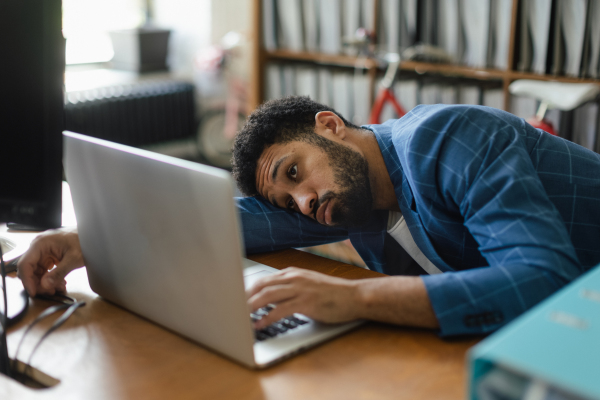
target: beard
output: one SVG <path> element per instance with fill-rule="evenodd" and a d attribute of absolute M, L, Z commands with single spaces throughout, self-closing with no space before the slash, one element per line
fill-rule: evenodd
<path fill-rule="evenodd" d="M 339 188 L 339 193 L 329 191 L 321 197 L 315 210 L 326 201 L 335 199 L 337 201 L 332 206 L 331 219 L 332 225 L 341 225 L 351 227 L 357 227 L 365 224 L 368 220 L 372 211 L 373 203 L 370 180 L 368 174 L 368 165 L 364 157 L 357 152 L 342 145 L 326 139 L 329 143 L 319 143 L 321 148 L 328 154 L 329 164 L 333 171 L 335 180 Z"/>

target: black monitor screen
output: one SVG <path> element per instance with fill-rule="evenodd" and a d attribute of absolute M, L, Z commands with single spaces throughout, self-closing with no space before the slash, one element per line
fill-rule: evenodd
<path fill-rule="evenodd" d="M 44 227 L 60 226 L 60 192 L 62 173 L 63 83 L 64 79 L 64 41 L 61 29 L 61 0 L 1 0 L 0 6 L 0 222 L 17 222 Z"/>

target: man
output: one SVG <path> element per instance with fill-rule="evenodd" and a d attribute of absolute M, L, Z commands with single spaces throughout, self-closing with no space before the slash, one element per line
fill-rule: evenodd
<path fill-rule="evenodd" d="M 277 307 L 257 324 L 257 329 L 296 311 L 328 323 L 364 318 L 405 325 L 438 328 L 442 335 L 485 333 L 497 329 L 600 262 L 600 155 L 536 129 L 511 114 L 482 106 L 419 106 L 401 119 L 362 128 L 352 125 L 334 110 L 304 97 L 291 97 L 266 103 L 252 114 L 235 141 L 233 156 L 233 174 L 242 192 L 251 196 L 238 200 L 248 253 L 338 241 L 349 238 L 370 269 L 397 276 L 357 281 L 350 281 L 292 268 L 259 281 L 248 293 L 252 310 L 273 302 Z M 19 273 L 30 294 L 64 288 L 64 274 L 83 263 L 75 234 L 51 234 L 38 239 L 19 263 Z M 56 270 L 45 271 L 53 263 L 58 263 Z"/>

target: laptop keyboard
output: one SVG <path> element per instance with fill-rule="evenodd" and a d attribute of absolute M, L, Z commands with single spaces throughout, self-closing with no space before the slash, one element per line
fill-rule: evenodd
<path fill-rule="evenodd" d="M 309 322 L 309 321 L 292 315 L 284 318 L 260 330 L 255 330 L 255 335 L 256 341 L 263 341 L 280 335 L 291 330 L 293 330 Z M 266 315 L 274 308 L 274 306 L 268 305 L 250 314 L 251 319 L 254 323 Z"/>

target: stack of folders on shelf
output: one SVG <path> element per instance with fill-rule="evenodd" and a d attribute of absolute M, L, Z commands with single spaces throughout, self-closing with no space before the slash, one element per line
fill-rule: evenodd
<path fill-rule="evenodd" d="M 567 400 L 600 399 L 600 380 L 598 374 L 600 367 L 600 347 L 597 342 L 600 335 L 600 267 L 596 267 L 513 322 L 481 342 L 469 351 L 470 377 L 469 400 L 503 400 L 522 399 Z"/>
<path fill-rule="evenodd" d="M 302 65 L 272 63 L 267 65 L 265 77 L 266 86 L 265 91 L 266 100 L 274 99 L 292 95 L 302 95 L 307 96 L 316 101 L 334 108 L 346 118 L 356 124 L 363 124 L 367 123 L 370 111 L 370 93 L 371 87 L 369 78 L 361 69 L 354 73 L 350 70 L 332 70 L 331 68 Z"/>
<path fill-rule="evenodd" d="M 442 47 L 457 63 L 479 68 L 488 67 L 499 69 L 507 69 L 512 4 L 511 0 L 379 0 L 375 9 L 375 0 L 262 0 L 263 44 L 268 51 L 283 49 L 299 52 L 305 51 L 332 54 L 353 54 L 357 50 L 344 45 L 344 40 L 353 37 L 357 29 L 361 27 L 373 31 L 376 12 L 378 21 L 377 36 L 377 50 L 383 53 L 398 53 L 415 44 L 422 43 Z"/>
<path fill-rule="evenodd" d="M 361 27 L 372 30 L 374 19 L 374 0 L 262 0 L 262 10 L 263 40 L 266 50 L 285 49 L 298 52 L 304 51 L 334 54 L 352 53 L 353 49 L 344 47 L 342 39 L 354 37 L 356 30 Z"/>
<path fill-rule="evenodd" d="M 462 64 L 476 68 L 484 68 L 507 69 L 512 9 L 512 0 L 423 0 L 417 2 L 417 7 L 412 16 L 417 22 L 415 42 L 429 44 L 443 48 L 458 64 Z M 394 23 L 393 17 L 382 18 L 384 30 Z M 382 1 L 382 9 L 385 15 L 386 0 Z M 387 0 L 388 4 L 395 0 Z"/>
<path fill-rule="evenodd" d="M 600 78 L 600 0 L 530 0 L 519 2 L 519 33 L 516 39 L 517 51 L 517 67 L 520 71 L 541 74 L 564 75 L 573 77 Z"/>
<path fill-rule="evenodd" d="M 300 64 L 290 64 L 270 63 L 266 65 L 265 78 L 265 98 L 269 100 L 291 95 L 304 95 L 333 108 L 353 123 L 360 125 L 368 123 L 370 112 L 370 98 L 376 94 L 371 92 L 369 77 L 360 69 L 355 70 Z M 501 86 L 460 80 L 442 79 L 429 79 L 425 77 L 414 78 L 402 75 L 400 80 L 396 81 L 393 88 L 396 96 L 405 110 L 409 111 L 419 104 L 480 104 L 503 109 L 504 97 Z M 381 121 L 398 117 L 389 103 L 382 111 Z M 375 91 L 379 89 L 379 82 L 376 82 Z"/>

